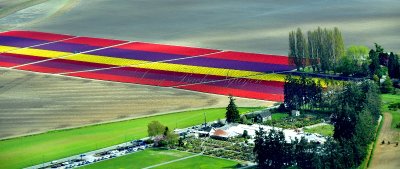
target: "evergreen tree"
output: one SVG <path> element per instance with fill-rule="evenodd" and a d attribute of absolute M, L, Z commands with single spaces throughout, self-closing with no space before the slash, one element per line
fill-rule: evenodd
<path fill-rule="evenodd" d="M 370 71 L 371 75 L 377 74 L 378 70 L 380 69 L 379 60 L 378 53 L 372 49 L 371 49 L 369 53 L 369 58 L 371 62 L 369 66 Z"/>
<path fill-rule="evenodd" d="M 280 169 L 285 166 L 289 166 L 293 163 L 291 163 L 293 155 L 291 153 L 291 148 L 290 144 L 286 143 L 284 133 L 280 131 L 274 129 L 270 130 L 268 134 L 265 134 L 261 128 L 258 132 L 256 132 L 255 146 L 253 150 L 256 156 L 256 160 L 259 168 L 263 168 Z"/>
<path fill-rule="evenodd" d="M 323 162 L 323 168 L 338 169 L 344 168 L 343 166 L 342 168 L 343 156 L 341 152 L 341 148 L 340 144 L 336 141 L 329 138 L 328 138 L 324 145 L 324 148 L 321 153 L 323 153 L 321 161 Z"/>
<path fill-rule="evenodd" d="M 343 139 L 339 140 L 339 148 L 338 146 L 339 153 L 340 155 L 338 156 L 342 158 L 339 159 L 340 163 L 340 166 L 337 167 L 342 168 L 356 168 L 358 165 L 356 158 L 357 160 L 357 155 L 355 151 L 356 145 L 357 144 L 354 140 L 354 138 L 349 138 L 351 139 Z"/>
<path fill-rule="evenodd" d="M 389 56 L 388 63 L 388 73 L 390 78 L 400 78 L 400 66 L 399 57 L 392 52 L 391 52 Z"/>
<path fill-rule="evenodd" d="M 333 114 L 332 121 L 334 125 L 334 132 L 333 137 L 336 139 L 349 139 L 354 136 L 353 135 L 355 131 L 356 120 L 356 116 L 354 108 L 351 107 L 348 103 L 344 103 L 344 105 L 340 105 L 339 108 L 337 108 Z"/>
<path fill-rule="evenodd" d="M 239 122 L 240 120 L 240 115 L 236 105 L 234 101 L 235 99 L 234 100 L 233 96 L 229 96 L 230 101 L 229 104 L 226 109 L 227 110 L 226 113 L 226 121 L 229 123 Z"/>
<path fill-rule="evenodd" d="M 172 131 L 169 130 L 168 127 L 165 127 L 164 136 L 165 141 L 167 146 L 170 147 L 174 147 L 178 142 L 179 136 Z"/>
<path fill-rule="evenodd" d="M 301 168 L 313 168 L 313 159 L 315 151 L 314 151 L 316 146 L 312 143 L 308 143 L 308 141 L 303 137 L 299 140 L 298 141 L 296 137 L 295 145 L 294 156 L 295 154 L 296 165 Z"/>
<path fill-rule="evenodd" d="M 364 111 L 370 112 L 370 113 L 374 120 L 375 123 L 375 125 L 381 113 L 381 100 L 379 88 L 377 84 L 370 80 L 366 80 L 361 83 L 361 87 L 363 95 L 361 96 L 363 100 L 363 104 L 362 106 Z"/>
<path fill-rule="evenodd" d="M 334 125 L 334 133 L 333 137 L 338 140 L 341 139 L 350 139 L 353 135 L 355 131 L 356 120 L 357 116 L 357 112 L 361 111 L 364 106 L 364 97 L 360 86 L 353 82 L 349 82 L 351 83 L 346 84 L 341 92 L 337 93 L 337 97 L 333 100 L 332 111 L 333 109 L 332 119 L 331 119 Z"/>
<path fill-rule="evenodd" d="M 385 53 L 383 48 L 381 47 L 383 46 L 381 46 L 376 43 L 374 43 L 375 45 L 376 50 L 375 48 L 375 50 L 378 57 L 379 63 L 380 65 L 387 66 L 388 64 L 389 55 L 386 53 Z"/>
<path fill-rule="evenodd" d="M 257 130 L 256 133 L 254 143 L 255 144 L 253 150 L 254 153 L 256 158 L 255 158 L 258 165 L 258 168 L 267 168 L 267 164 L 265 163 L 267 158 L 267 155 L 265 149 L 265 142 L 264 138 L 266 134 L 264 130 L 261 128 L 260 127 L 258 132 Z"/>
<path fill-rule="evenodd" d="M 356 133 L 355 137 L 355 141 L 359 144 L 366 147 L 369 143 L 373 141 L 374 133 L 374 125 L 371 125 L 375 123 L 372 117 L 371 113 L 366 110 L 363 110 L 357 117 L 357 122 L 355 128 L 355 133 Z"/>
<path fill-rule="evenodd" d="M 164 137 L 165 135 L 166 137 L 169 132 L 169 128 L 166 126 L 163 133 Z"/>
<path fill-rule="evenodd" d="M 382 84 L 381 87 L 381 92 L 384 93 L 391 93 L 394 89 L 392 80 L 391 80 L 388 76 Z"/>
<path fill-rule="evenodd" d="M 299 93 L 298 94 L 299 84 L 298 79 L 297 79 L 290 75 L 287 75 L 285 78 L 284 91 L 284 103 L 286 107 L 290 110 L 298 109 L 300 107 L 301 97 Z"/>
<path fill-rule="evenodd" d="M 380 44 L 374 43 L 375 49 L 376 52 L 379 53 L 383 53 L 384 52 L 384 48 L 383 50 L 382 46 L 378 45 Z"/>

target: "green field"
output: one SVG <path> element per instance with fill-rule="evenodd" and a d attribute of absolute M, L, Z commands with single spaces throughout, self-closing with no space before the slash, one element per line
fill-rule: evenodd
<path fill-rule="evenodd" d="M 206 109 L 182 112 L 170 114 L 149 117 L 130 120 L 105 124 L 89 126 L 80 128 L 56 131 L 30 136 L 0 141 L 0 168 L 22 168 L 78 154 L 128 141 L 134 139 L 142 138 L 147 136 L 147 124 L 152 121 L 157 120 L 171 128 L 181 128 L 201 124 L 204 119 L 204 111 L 208 121 L 212 121 L 225 117 L 225 108 L 214 108 L 212 109 Z M 245 113 L 252 110 L 256 110 L 261 108 L 239 108 L 240 113 Z"/>
<path fill-rule="evenodd" d="M 380 95 L 382 96 L 382 113 L 387 112 L 391 113 L 393 118 L 392 120 L 391 127 L 395 129 L 396 124 L 400 123 L 400 110 L 394 111 L 388 109 L 389 104 L 392 103 L 399 103 L 400 101 L 400 95 L 398 94 L 399 95 L 385 94 Z M 396 129 L 398 130 L 400 130 L 400 129 Z"/>
<path fill-rule="evenodd" d="M 195 154 L 180 151 L 172 150 L 148 149 L 147 150 L 135 153 L 125 156 L 105 161 L 82 167 L 84 169 L 95 169 L 99 168 L 104 169 L 112 169 L 116 168 L 121 169 L 136 169 L 143 168 L 159 164 L 189 156 L 193 155 Z M 163 168 L 168 169 L 172 168 L 176 169 L 199 168 L 216 168 L 234 168 L 238 162 L 230 160 L 216 158 L 205 156 L 196 156 L 181 161 L 177 161 L 167 164 L 156 167 L 154 168 Z"/>
<path fill-rule="evenodd" d="M 237 168 L 235 167 L 238 163 L 238 162 L 230 160 L 223 159 L 210 157 L 208 156 L 199 156 L 195 157 L 180 161 L 156 167 L 156 169 L 206 169 L 213 169 L 232 168 Z"/>
<path fill-rule="evenodd" d="M 333 134 L 334 126 L 329 124 L 330 125 L 324 125 L 311 128 L 304 128 L 304 131 L 310 133 L 316 133 L 326 136 L 333 136 Z"/>
<path fill-rule="evenodd" d="M 112 169 L 116 168 L 121 169 L 127 168 L 125 169 L 138 169 L 158 164 L 169 161 L 178 159 L 192 155 L 194 155 L 190 153 L 172 150 L 149 149 L 146 150 L 117 158 L 116 158 L 97 163 L 83 167 L 81 168 L 86 169 L 95 169 L 99 168 L 104 169 Z"/>
<path fill-rule="evenodd" d="M 286 113 L 273 113 L 272 116 L 272 120 L 280 120 L 281 119 L 290 116 Z"/>

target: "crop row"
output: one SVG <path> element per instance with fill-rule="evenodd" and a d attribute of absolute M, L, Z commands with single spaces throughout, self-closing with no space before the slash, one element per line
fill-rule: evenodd
<path fill-rule="evenodd" d="M 0 34 L 0 66 L 7 67 L 17 66 L 16 69 L 48 73 L 64 73 L 65 75 L 104 80 L 141 84 L 171 87 L 210 93 L 269 100 L 283 100 L 283 84 L 285 75 L 279 73 L 294 69 L 289 64 L 287 57 L 283 56 L 270 55 L 208 49 L 137 42 L 85 37 L 26 31 L 13 31 Z"/>

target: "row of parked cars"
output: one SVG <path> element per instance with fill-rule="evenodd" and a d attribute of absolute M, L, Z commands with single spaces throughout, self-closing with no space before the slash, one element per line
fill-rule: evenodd
<path fill-rule="evenodd" d="M 142 140 L 134 140 L 129 143 L 125 144 L 114 149 L 104 151 L 91 154 L 81 154 L 78 158 L 67 161 L 63 161 L 61 162 L 55 161 L 51 162 L 48 166 L 41 167 L 38 169 L 48 169 L 52 168 L 57 169 L 67 169 L 79 167 L 90 164 L 117 157 L 118 157 L 140 151 L 152 146 L 152 144 L 147 144 Z"/>

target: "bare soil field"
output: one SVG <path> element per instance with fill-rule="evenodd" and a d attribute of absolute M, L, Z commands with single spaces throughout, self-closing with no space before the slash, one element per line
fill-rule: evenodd
<path fill-rule="evenodd" d="M 20 10 L 42 3 L 48 1 L 46 0 L 0 0 L 0 18 L 1 18 L 8 15 Z"/>
<path fill-rule="evenodd" d="M 68 11 L 73 8 L 77 3 L 78 5 L 79 0 L 14 0 L 12 1 L 0 0 L 0 31 L 13 30 L 23 26 L 27 26 L 39 24 L 41 21 L 45 21 L 62 14 Z"/>
<path fill-rule="evenodd" d="M 133 118 L 164 113 L 195 109 L 214 107 L 225 107 L 228 103 L 228 98 L 224 96 L 188 91 L 177 89 L 129 84 L 81 79 L 72 77 L 48 75 L 14 70 L 0 69 L 0 138 L 13 137 L 20 135 L 26 135 L 50 130 L 74 127 L 78 126 Z M 271 102 L 240 98 L 237 98 L 237 106 L 268 106 L 272 104 Z"/>
<path fill-rule="evenodd" d="M 277 54 L 288 55 L 288 32 L 299 27 L 305 30 L 314 29 L 318 27 L 338 27 L 342 31 L 346 45 L 366 45 L 372 48 L 375 42 L 381 45 L 388 51 L 399 52 L 400 40 L 400 1 L 396 0 L 317 0 L 278 0 L 255 0 L 251 1 L 235 0 L 203 0 L 199 1 L 175 0 L 128 1 L 102 0 L 81 0 L 74 8 L 56 17 L 50 17 L 41 21 L 40 23 L 18 27 L 18 29 L 24 29 L 77 35 L 151 42 L 169 44 L 195 46 L 199 47 Z"/>
<path fill-rule="evenodd" d="M 392 115 L 389 113 L 384 113 L 384 119 L 383 123 L 382 128 L 378 137 L 378 142 L 375 148 L 372 160 L 369 168 L 374 169 L 398 169 L 400 165 L 400 146 L 395 146 L 395 142 L 400 142 L 400 132 L 395 130 L 391 129 Z M 382 140 L 384 140 L 386 144 L 381 144 Z M 388 142 L 389 140 L 392 144 L 387 144 Z"/>

